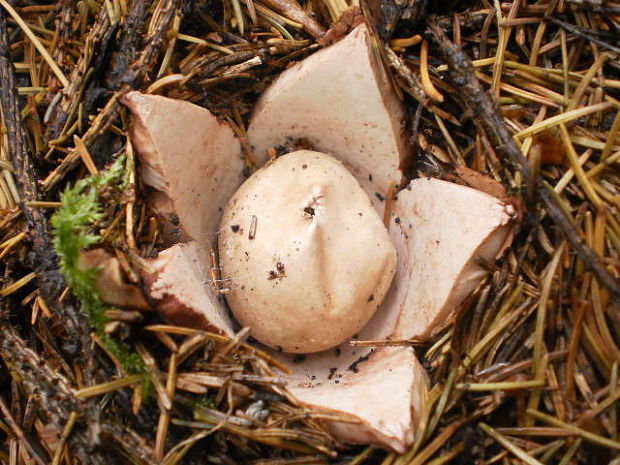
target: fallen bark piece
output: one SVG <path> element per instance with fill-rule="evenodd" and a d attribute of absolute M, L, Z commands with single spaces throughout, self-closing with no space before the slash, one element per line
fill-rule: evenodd
<path fill-rule="evenodd" d="M 203 329 L 225 334 L 231 336 L 235 333 L 223 299 L 214 292 L 209 268 L 210 264 L 208 252 L 201 248 L 195 241 L 175 245 L 163 251 L 154 259 L 148 260 L 149 269 L 142 270 L 142 276 L 146 291 L 156 310 L 171 322 L 184 326 Z"/>
<path fill-rule="evenodd" d="M 283 72 L 263 94 L 255 107 L 248 132 L 248 137 L 259 160 L 265 160 L 270 148 L 299 139 L 305 139 L 315 150 L 330 154 L 342 161 L 366 190 L 375 205 L 380 205 L 374 194 L 384 198 L 393 183 L 397 185 L 402 181 L 401 167 L 407 163 L 411 150 L 405 128 L 404 107 L 393 90 L 381 63 L 373 49 L 368 27 L 362 23 L 339 42 L 314 54 Z"/>
<path fill-rule="evenodd" d="M 394 205 L 392 232 L 399 256 L 399 266 L 395 277 L 397 301 L 391 311 L 398 314 L 392 339 L 430 338 L 436 330 L 444 325 L 451 314 L 475 288 L 488 273 L 478 261 L 494 261 L 504 249 L 512 231 L 517 213 L 512 205 L 482 192 L 457 184 L 430 178 L 413 180 L 407 188 L 399 193 Z"/>
<path fill-rule="evenodd" d="M 468 167 L 462 165 L 455 168 L 454 182 L 467 186 L 492 196 L 502 201 L 506 201 L 510 198 L 504 186 L 498 181 Z"/>
<path fill-rule="evenodd" d="M 344 422 L 334 421 L 329 423 L 331 430 L 340 440 L 353 443 L 370 444 L 388 448 L 398 453 L 403 453 L 413 442 L 415 429 L 428 385 L 428 378 L 423 368 L 417 360 L 412 348 L 383 348 L 369 354 L 366 360 L 359 356 L 357 363 L 355 358 L 337 359 L 326 357 L 320 363 L 314 362 L 307 365 L 303 363 L 293 367 L 295 372 L 289 385 L 289 391 L 303 404 L 315 410 L 337 413 L 343 415 Z M 335 361 L 341 364 L 341 368 L 329 367 Z"/>
<path fill-rule="evenodd" d="M 397 257 L 387 230 L 368 197 L 357 181 L 338 160 L 323 153 L 301 150 L 283 156 L 258 171 L 239 188 L 226 207 L 220 230 L 219 247 L 223 279 L 232 289 L 225 295 L 233 313 L 241 324 L 250 328 L 252 336 L 263 343 L 286 352 L 305 353 L 321 351 L 337 345 L 361 330 L 378 308 L 388 290 L 394 274 Z"/>
<path fill-rule="evenodd" d="M 168 245 L 185 240 L 195 240 L 203 247 L 211 246 L 215 240 L 222 208 L 243 180 L 243 166 L 240 145 L 229 125 L 218 121 L 208 110 L 188 102 L 135 92 L 131 92 L 124 97 L 124 102 L 133 113 L 133 125 L 130 137 L 138 155 L 140 177 L 147 187 L 147 199 L 151 207 L 168 219 L 167 238 Z"/>
<path fill-rule="evenodd" d="M 97 270 L 94 280 L 94 285 L 102 302 L 108 305 L 123 308 L 137 309 L 143 311 L 152 310 L 138 286 L 128 282 L 125 278 L 118 259 L 108 252 L 102 249 L 92 249 L 80 253 L 78 264 L 79 268 L 84 271 Z"/>

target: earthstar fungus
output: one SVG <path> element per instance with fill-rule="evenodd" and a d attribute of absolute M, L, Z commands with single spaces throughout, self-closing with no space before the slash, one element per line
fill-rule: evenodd
<path fill-rule="evenodd" d="M 494 260 L 509 237 L 514 208 L 501 200 L 467 187 L 435 179 L 415 179 L 404 189 L 402 167 L 412 155 L 403 126 L 404 111 L 372 51 L 370 33 L 362 24 L 341 41 L 318 52 L 285 71 L 261 97 L 251 121 L 248 136 L 259 160 L 267 160 L 266 149 L 300 138 L 341 161 L 363 188 L 381 218 L 386 204 L 381 201 L 394 185 L 401 185 L 392 205 L 388 231 L 398 258 L 392 284 L 376 312 L 357 334 L 360 339 L 373 340 L 430 337 L 436 328 L 446 324 L 457 307 L 485 275 L 478 259 Z M 232 335 L 235 329 L 216 287 L 234 285 L 238 269 L 229 274 L 232 282 L 212 281 L 210 253 L 217 248 L 218 228 L 226 205 L 234 195 L 243 195 L 241 152 L 229 126 L 218 122 L 209 111 L 186 102 L 133 92 L 124 97 L 134 116 L 132 140 L 139 157 L 142 180 L 147 188 L 147 202 L 168 221 L 166 240 L 170 248 L 160 253 L 143 273 L 147 293 L 157 309 L 170 320 Z M 344 441 L 375 444 L 401 453 L 411 444 L 428 383 L 427 376 L 410 347 L 359 348 L 344 342 L 335 348 L 298 357 L 273 351 L 273 355 L 288 361 L 293 373 L 289 375 L 287 388 L 303 405 L 315 410 L 341 413 L 351 420 L 329 423 L 334 434 Z M 251 224 L 258 215 L 247 210 L 244 224 L 226 221 L 220 236 L 220 251 L 225 257 L 229 240 L 256 227 L 254 241 L 260 238 L 262 224 Z M 278 259 L 257 276 L 272 287 L 282 274 L 292 277 L 293 268 L 278 269 Z M 284 156 L 263 172 L 282 166 L 295 157 L 328 157 L 313 152 Z M 296 203 L 302 196 L 278 194 L 279 208 L 286 208 L 287 198 L 296 210 L 305 209 Z M 267 280 L 269 271 L 275 272 L 274 280 Z M 388 259 L 385 274 L 392 273 Z M 308 221 L 300 211 L 298 220 Z M 338 74 L 347 74 L 347 79 L 338 79 Z M 392 254 L 387 246 L 384 259 Z"/>

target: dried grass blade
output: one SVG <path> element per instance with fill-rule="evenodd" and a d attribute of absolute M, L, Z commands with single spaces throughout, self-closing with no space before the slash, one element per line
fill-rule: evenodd
<path fill-rule="evenodd" d="M 620 390 L 618 387 L 618 369 L 619 367 L 618 362 L 614 362 L 611 373 L 609 387 L 610 392 L 609 397 L 610 399 L 614 399 L 610 404 L 611 409 L 609 415 L 610 419 L 611 439 L 618 440 L 618 413 L 617 408 L 615 404 L 620 396 Z"/>
<path fill-rule="evenodd" d="M 231 0 L 232 5 L 235 18 L 237 23 L 237 27 L 239 34 L 243 36 L 245 31 L 245 22 L 239 1 L 240 0 Z"/>
<path fill-rule="evenodd" d="M 170 409 L 162 405 L 158 422 L 155 445 L 155 455 L 158 460 L 163 460 L 165 445 L 169 427 L 171 416 L 172 401 L 174 398 L 176 388 L 177 370 L 177 359 L 176 354 L 172 353 L 169 362 L 169 366 L 166 384 L 166 393 L 171 402 Z"/>
<path fill-rule="evenodd" d="M 305 30 L 314 37 L 318 39 L 325 34 L 325 29 L 306 12 L 301 8 L 296 0 L 263 0 L 263 3 L 277 11 L 287 18 L 302 25 Z M 257 10 L 259 10 L 258 5 L 255 5 Z"/>
<path fill-rule="evenodd" d="M 254 2 L 253 0 L 245 0 L 246 6 L 251 20 L 253 25 L 256 25 L 258 20 L 255 7 Z"/>
<path fill-rule="evenodd" d="M 158 92 L 165 87 L 172 85 L 177 84 L 185 79 L 185 75 L 181 74 L 171 74 L 160 78 L 154 82 L 146 89 L 145 93 L 150 94 L 154 94 Z"/>
<path fill-rule="evenodd" d="M 575 171 L 573 169 L 569 169 L 564 174 L 556 184 L 554 188 L 554 191 L 559 194 L 568 186 L 575 175 Z M 580 166 L 583 166 L 589 160 L 593 153 L 593 150 L 586 150 L 578 159 L 577 161 Z"/>
<path fill-rule="evenodd" d="M 22 429 L 18 424 L 11 411 L 5 403 L 3 398 L 0 396 L 0 412 L 7 423 L 6 428 L 1 428 L 7 432 L 7 436 L 17 438 L 19 441 L 14 441 L 14 445 L 21 444 L 35 462 L 39 465 L 46 465 L 49 459 L 46 457 L 42 457 L 33 446 L 24 433 Z M 11 464 L 18 464 L 16 455 L 14 460 Z M 42 452 L 45 453 L 44 449 Z"/>
<path fill-rule="evenodd" d="M 603 53 L 599 55 L 583 77 L 573 94 L 566 108 L 566 111 L 570 111 L 578 107 L 583 96 L 587 88 L 590 84 L 595 75 L 599 70 L 612 56 L 608 53 Z"/>
<path fill-rule="evenodd" d="M 143 382 L 145 376 L 137 374 L 139 375 L 131 375 L 112 381 L 92 386 L 78 390 L 74 394 L 76 398 L 83 398 L 101 395 L 110 392 L 136 384 Z"/>
<path fill-rule="evenodd" d="M 177 33 L 176 38 L 180 40 L 187 42 L 198 44 L 229 55 L 232 55 L 236 52 L 227 47 L 221 46 L 212 42 L 208 41 L 181 33 Z"/>
<path fill-rule="evenodd" d="M 496 428 L 496 432 L 511 436 L 528 436 L 551 437 L 555 437 L 576 436 L 577 434 L 573 432 L 567 431 L 561 428 L 549 427 L 509 427 L 501 428 Z"/>
<path fill-rule="evenodd" d="M 26 232 L 22 232 L 9 239 L 0 244 L 0 260 L 5 256 L 26 237 Z"/>
<path fill-rule="evenodd" d="M 525 463 L 529 465 L 545 465 L 533 457 L 524 450 L 517 446 L 511 442 L 503 435 L 484 423 L 480 423 L 479 426 L 483 431 L 494 439 L 506 449 Z"/>
<path fill-rule="evenodd" d="M 53 458 L 52 465 L 59 465 L 62 457 L 65 450 L 65 446 L 74 426 L 76 421 L 78 417 L 78 412 L 72 411 L 63 430 L 59 444 L 58 444 Z"/>
<path fill-rule="evenodd" d="M 62 206 L 62 202 L 50 201 L 38 201 L 37 200 L 33 201 L 26 202 L 27 207 L 38 208 L 58 208 Z"/>
<path fill-rule="evenodd" d="M 86 146 L 80 137 L 74 134 L 74 141 L 76 148 L 86 167 L 91 175 L 95 175 L 99 173 L 99 172 Z"/>
<path fill-rule="evenodd" d="M 9 285 L 4 288 L 0 289 L 0 297 L 5 297 L 15 292 L 23 287 L 36 278 L 36 272 L 31 272 L 13 283 Z"/>
<path fill-rule="evenodd" d="M 601 156 L 601 160 L 604 161 L 608 158 L 617 140 L 620 135 L 620 108 L 616 114 L 614 121 L 611 128 L 608 133 L 608 137 L 602 152 Z"/>
<path fill-rule="evenodd" d="M 583 168 L 579 163 L 578 156 L 570 139 L 569 133 L 564 123 L 559 123 L 561 137 L 566 149 L 566 154 L 570 165 L 581 187 L 591 202 L 598 208 L 602 202 L 599 196 L 594 189 L 592 185 L 592 181 L 588 178 Z"/>
<path fill-rule="evenodd" d="M 579 449 L 580 448 L 583 441 L 584 440 L 580 437 L 576 439 L 562 458 L 558 464 L 559 465 L 569 465 L 574 455 Z"/>
<path fill-rule="evenodd" d="M 575 432 L 585 440 L 611 449 L 620 451 L 620 442 L 595 434 L 568 423 L 562 421 L 550 415 L 540 412 L 536 410 L 528 409 L 527 413 L 532 416 L 549 424 L 567 429 L 567 430 Z"/>
<path fill-rule="evenodd" d="M 422 465 L 440 449 L 453 435 L 461 426 L 461 422 L 456 422 L 449 425 L 445 428 L 423 449 L 411 461 L 406 464 L 408 465 Z"/>
<path fill-rule="evenodd" d="M 423 407 L 417 427 L 414 443 L 411 447 L 405 454 L 400 456 L 397 463 L 401 464 L 412 459 L 423 444 L 424 439 L 427 435 L 427 430 L 432 412 L 435 405 L 441 396 L 442 390 L 439 386 L 435 386 L 430 392 L 424 392 L 423 403 Z"/>
<path fill-rule="evenodd" d="M 143 329 L 154 332 L 160 332 L 183 335 L 192 335 L 201 332 L 205 334 L 211 339 L 217 342 L 224 343 L 232 342 L 230 337 L 210 332 L 206 332 L 195 329 L 169 325 L 150 325 L 143 328 Z M 249 344 L 244 343 L 240 346 L 249 352 L 255 354 L 284 373 L 290 374 L 291 370 L 282 362 L 276 359 L 267 353 L 261 350 L 256 348 Z"/>
<path fill-rule="evenodd" d="M 526 136 L 533 135 L 554 127 L 562 123 L 567 123 L 582 117 L 593 113 L 602 112 L 612 107 L 612 102 L 603 102 L 596 104 L 587 106 L 573 110 L 569 112 L 565 112 L 549 118 L 527 128 L 515 134 L 515 137 L 522 138 Z"/>
<path fill-rule="evenodd" d="M 438 457 L 426 463 L 426 465 L 441 465 L 445 464 L 450 463 L 459 455 L 465 450 L 465 444 L 462 440 L 454 447 L 446 452 L 444 452 Z"/>
<path fill-rule="evenodd" d="M 498 98 L 500 94 L 500 87 L 499 85 L 501 81 L 507 46 L 511 36 L 513 28 L 505 25 L 500 11 L 498 9 L 498 42 L 495 60 L 493 66 L 493 73 L 491 89 Z M 521 5 L 521 1 L 513 1 L 508 14 L 508 20 L 511 20 L 515 18 Z M 499 0 L 494 0 L 496 10 L 499 3 Z"/>
<path fill-rule="evenodd" d="M 507 382 L 485 383 L 458 383 L 455 387 L 460 390 L 465 390 L 475 392 L 493 391 L 516 390 L 527 389 L 535 387 L 542 387 L 545 383 L 543 379 L 533 379 L 531 380 Z"/>
<path fill-rule="evenodd" d="M 565 241 L 557 249 L 550 263 L 546 269 L 545 274 L 543 279 L 541 295 L 539 300 L 534 337 L 533 361 L 532 372 L 534 379 L 544 382 L 547 363 L 546 352 L 544 337 L 547 324 L 547 308 L 553 282 L 556 276 L 557 270 L 564 252 L 566 245 Z M 528 407 L 534 409 L 538 406 L 542 392 L 541 388 L 535 388 L 531 393 L 528 402 Z M 533 426 L 533 420 L 531 417 L 526 420 L 526 426 Z"/>

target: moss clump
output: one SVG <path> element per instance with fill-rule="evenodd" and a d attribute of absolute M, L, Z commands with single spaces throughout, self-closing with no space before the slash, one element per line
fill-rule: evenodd
<path fill-rule="evenodd" d="M 138 374 L 146 372 L 144 364 L 138 354 L 132 351 L 128 345 L 108 336 L 105 331 L 105 326 L 108 321 L 105 311 L 106 307 L 102 301 L 94 285 L 94 280 L 99 270 L 83 270 L 78 267 L 79 252 L 100 242 L 101 238 L 95 228 L 104 218 L 104 212 L 99 200 L 99 194 L 103 188 L 124 189 L 127 180 L 123 176 L 125 156 L 121 156 L 105 171 L 77 181 L 72 187 L 68 187 L 61 195 L 62 205 L 52 218 L 52 225 L 54 229 L 54 246 L 60 262 L 60 268 L 74 294 L 79 300 L 98 336 L 109 352 L 119 360 L 124 371 L 129 374 Z"/>

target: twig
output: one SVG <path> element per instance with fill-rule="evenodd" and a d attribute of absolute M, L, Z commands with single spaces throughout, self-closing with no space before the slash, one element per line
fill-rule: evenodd
<path fill-rule="evenodd" d="M 26 347 L 25 341 L 18 336 L 15 329 L 4 320 L 0 313 L 0 357 L 11 373 L 15 371 L 20 380 L 20 385 L 28 395 L 32 396 L 59 429 L 64 429 L 60 426 L 75 416 L 74 412 L 80 413 L 71 434 L 62 438 L 75 454 L 79 463 L 88 464 L 104 465 L 117 462 L 109 446 L 119 446 L 128 454 L 136 455 L 145 463 L 156 464 L 152 450 L 148 448 L 137 438 L 137 434 L 125 425 L 118 425 L 111 421 L 100 419 L 100 411 L 96 400 L 76 398 L 74 390 L 68 380 L 55 370 L 35 352 Z"/>
<path fill-rule="evenodd" d="M 71 37 L 73 20 L 74 20 L 77 3 L 71 0 L 62 0 L 58 6 L 59 13 L 57 16 L 57 37 L 56 46 L 53 51 L 52 55 L 54 60 L 62 70 L 63 65 L 65 64 Z"/>
<path fill-rule="evenodd" d="M 49 458 L 46 452 L 41 445 L 31 440 L 23 430 L 12 415 L 10 410 L 6 405 L 3 399 L 0 396 L 0 414 L 3 418 L 5 422 L 11 429 L 13 433 L 38 465 L 45 465 L 49 462 Z"/>
<path fill-rule="evenodd" d="M 2 341 L 0 348 L 0 356 L 10 371 L 17 371 L 21 387 L 36 399 L 38 404 L 58 427 L 75 411 L 82 412 L 87 428 L 77 428 L 69 440 L 81 463 L 106 463 L 104 457 L 98 453 L 91 451 L 92 440 L 96 440 L 96 432 L 99 423 L 97 419 L 97 408 L 95 404 L 77 400 L 73 395 L 73 391 L 68 380 L 55 370 L 35 352 L 26 347 L 26 343 L 16 334 L 15 329 L 2 319 L 0 323 L 0 337 Z M 89 441 L 89 434 L 95 433 Z"/>
<path fill-rule="evenodd" d="M 181 0 L 161 0 L 160 15 L 154 27 L 154 31 L 150 34 L 148 43 L 138 56 L 115 82 L 120 88 L 114 94 L 97 116 L 82 138 L 83 143 L 87 148 L 103 133 L 110 127 L 117 118 L 120 107 L 120 97 L 134 88 L 140 88 L 149 76 L 155 61 L 160 52 L 161 44 L 164 39 L 179 6 Z M 54 188 L 71 170 L 75 168 L 80 160 L 79 153 L 75 151 L 68 155 L 63 161 L 42 183 L 43 189 L 46 193 Z"/>
<path fill-rule="evenodd" d="M 143 44 L 143 32 L 149 12 L 150 1 L 146 0 L 141 0 L 132 2 L 132 7 L 129 15 L 121 30 L 121 39 L 117 51 L 114 53 L 106 71 L 105 87 L 109 89 L 118 89 L 129 67 L 137 58 L 140 50 Z"/>
<path fill-rule="evenodd" d="M 105 38 L 109 36 L 111 25 L 107 12 L 103 8 L 95 23 L 92 27 L 85 41 L 84 50 L 69 79 L 69 85 L 64 92 L 55 95 L 61 100 L 53 99 L 48 110 L 50 118 L 46 127 L 46 136 L 48 140 L 57 139 L 60 135 L 69 117 L 77 111 L 77 105 L 83 95 L 85 85 L 95 56 L 101 55 L 105 53 L 105 46 L 108 42 Z"/>
<path fill-rule="evenodd" d="M 20 207 L 24 214 L 35 257 L 32 265 L 36 272 L 37 280 L 42 296 L 48 305 L 63 316 L 70 337 L 76 344 L 80 339 L 80 335 L 88 336 L 88 324 L 85 318 L 70 306 L 58 306 L 57 300 L 65 285 L 64 279 L 57 269 L 57 257 L 51 243 L 51 232 L 43 210 L 29 207 L 28 202 L 36 201 L 41 198 L 24 128 L 21 119 L 13 69 L 11 64 L 8 32 L 3 9 L 0 7 L 0 83 L 0 103 L 2 114 L 8 137 L 8 149 L 16 177 L 21 202 Z"/>
<path fill-rule="evenodd" d="M 613 46 L 609 43 L 596 38 L 589 34 L 584 31 L 584 29 L 567 23 L 556 18 L 550 15 L 546 15 L 544 18 L 545 20 L 557 25 L 563 29 L 576 35 L 584 38 L 591 42 L 593 42 L 602 47 L 610 50 L 616 53 L 620 53 L 620 47 Z"/>

